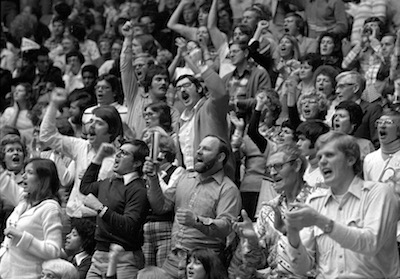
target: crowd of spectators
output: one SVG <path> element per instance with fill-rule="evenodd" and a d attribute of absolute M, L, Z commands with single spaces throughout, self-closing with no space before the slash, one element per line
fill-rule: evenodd
<path fill-rule="evenodd" d="M 0 69 L 0 243 L 0 279 L 27 278 L 119 278 L 193 278 L 197 279 L 300 278 L 400 278 L 400 0 L 1 0 Z"/>

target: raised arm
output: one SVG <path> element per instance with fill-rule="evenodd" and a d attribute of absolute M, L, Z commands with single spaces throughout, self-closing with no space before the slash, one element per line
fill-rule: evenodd
<path fill-rule="evenodd" d="M 132 48 L 133 32 L 132 23 L 129 21 L 124 24 L 122 29 L 122 33 L 124 36 L 124 40 L 121 52 L 120 59 L 120 64 L 122 87 L 123 91 L 126 105 L 128 108 L 128 110 L 134 110 L 134 103 L 137 93 L 138 93 L 139 83 L 135 74 L 133 66 L 133 55 Z"/>
<path fill-rule="evenodd" d="M 248 134 L 251 139 L 257 146 L 260 149 L 261 153 L 264 153 L 267 147 L 268 143 L 267 139 L 266 139 L 260 134 L 258 130 L 260 118 L 261 116 L 261 112 L 264 106 L 266 99 L 266 94 L 262 93 L 261 93 L 256 96 L 257 103 L 256 104 L 255 110 L 252 115 L 251 118 L 248 129 Z"/>
<path fill-rule="evenodd" d="M 182 13 L 185 6 L 193 4 L 193 0 L 181 0 L 177 7 L 171 16 L 167 24 L 167 27 L 177 33 L 189 40 L 196 40 L 196 28 L 186 26 L 182 24 L 178 23 L 180 17 Z"/>
<path fill-rule="evenodd" d="M 219 50 L 222 45 L 227 41 L 226 37 L 223 32 L 220 31 L 217 26 L 218 16 L 218 0 L 213 0 L 209 13 L 208 17 L 207 28 L 209 32 L 211 40 L 216 50 Z"/>

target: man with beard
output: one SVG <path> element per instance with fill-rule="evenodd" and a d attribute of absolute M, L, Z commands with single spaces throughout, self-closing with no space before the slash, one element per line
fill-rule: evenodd
<path fill-rule="evenodd" d="M 143 170 L 147 174 L 149 187 L 148 196 L 152 210 L 156 214 L 162 214 L 174 210 L 175 216 L 172 231 L 172 248 L 162 268 L 173 278 L 185 278 L 186 259 L 189 252 L 196 248 L 208 248 L 219 254 L 222 259 L 227 237 L 232 230 L 231 224 L 239 214 L 241 207 L 241 200 L 239 191 L 236 186 L 225 174 L 223 168 L 228 159 L 229 149 L 227 145 L 221 138 L 211 135 L 204 138 L 198 146 L 195 165 L 192 172 L 187 171 L 178 179 L 174 185 L 163 193 L 160 187 L 158 178 L 154 163 L 147 157 Z"/>
<path fill-rule="evenodd" d="M 131 22 L 127 21 L 121 30 L 125 38 L 120 56 L 121 62 L 121 77 L 123 90 L 125 97 L 125 104 L 128 108 L 127 123 L 129 127 L 133 127 L 137 135 L 141 135 L 146 125 L 143 115 L 144 109 L 148 104 L 156 102 L 166 101 L 166 94 L 170 83 L 168 70 L 161 66 L 157 65 L 152 65 L 154 60 L 146 53 L 133 53 L 138 47 L 132 45 L 133 37 L 133 28 Z M 179 118 L 179 113 L 175 108 L 171 107 L 171 116 L 173 120 L 173 127 Z"/>
<path fill-rule="evenodd" d="M 87 195 L 83 203 L 88 207 L 97 212 L 97 226 L 95 235 L 96 245 L 96 250 L 92 258 L 92 264 L 87 274 L 86 279 L 101 278 L 107 272 L 110 244 L 117 244 L 123 247 L 124 251 L 120 253 L 116 271 L 119 279 L 136 278 L 137 272 L 144 267 L 144 257 L 141 248 L 143 241 L 143 225 L 149 210 L 146 185 L 142 177 L 142 169 L 145 159 L 149 154 L 149 149 L 146 143 L 140 140 L 134 140 L 130 142 L 125 142 L 117 151 L 112 143 L 102 143 L 82 179 L 80 190 L 82 194 Z M 104 180 L 98 181 L 98 174 L 104 159 L 112 156 L 116 152 L 112 169 L 117 177 L 111 178 L 111 176 Z"/>
<path fill-rule="evenodd" d="M 26 154 L 26 149 L 19 136 L 10 134 L 2 137 L 0 144 L 0 200 L 0 243 L 3 239 L 3 230 L 5 227 L 5 222 L 10 214 L 18 203 L 23 193 L 22 189 L 19 185 L 22 181 L 22 174 L 21 172 L 24 166 L 24 161 Z"/>
<path fill-rule="evenodd" d="M 40 129 L 40 140 L 45 146 L 49 146 L 62 154 L 74 159 L 76 163 L 74 184 L 67 204 L 66 211 L 68 216 L 79 218 L 92 216 L 96 216 L 96 211 L 83 205 L 84 196 L 78 191 L 82 176 L 90 162 L 95 156 L 100 147 L 103 142 L 110 143 L 114 142 L 116 138 L 123 136 L 122 123 L 119 113 L 113 106 L 104 105 L 93 110 L 93 114 L 88 124 L 88 133 L 87 140 L 74 137 L 61 135 L 56 128 L 56 116 L 58 108 L 66 102 L 67 96 L 65 89 L 61 88 L 55 88 L 52 94 L 50 102 L 41 124 Z M 104 179 L 112 175 L 113 156 L 109 156 L 104 158 L 103 162 L 98 175 L 100 179 Z"/>

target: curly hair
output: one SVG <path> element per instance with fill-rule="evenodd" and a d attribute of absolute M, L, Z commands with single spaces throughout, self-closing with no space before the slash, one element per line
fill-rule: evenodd
<path fill-rule="evenodd" d="M 82 247 L 84 251 L 85 251 L 90 255 L 92 255 L 95 249 L 96 242 L 94 236 L 95 238 L 95 232 L 96 224 L 90 220 L 88 219 L 82 218 L 74 218 L 71 222 L 71 227 L 76 229 L 76 230 L 80 237 L 82 242 Z"/>
<path fill-rule="evenodd" d="M 315 99 L 317 102 L 319 111 L 317 117 L 316 115 L 316 119 L 323 120 L 325 120 L 329 106 L 327 98 L 323 93 L 317 91 L 313 91 L 311 94 L 307 94 L 307 95 L 304 94 L 299 97 L 297 104 L 298 111 L 301 113 L 302 111 L 302 101 L 308 99 Z"/>

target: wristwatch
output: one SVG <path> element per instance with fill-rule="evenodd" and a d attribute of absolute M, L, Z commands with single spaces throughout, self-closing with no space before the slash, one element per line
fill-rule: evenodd
<path fill-rule="evenodd" d="M 99 215 L 104 208 L 106 206 L 103 204 L 97 209 L 97 212 Z"/>
<path fill-rule="evenodd" d="M 331 233 L 333 229 L 334 223 L 335 222 L 331 219 L 332 220 L 328 220 L 330 221 L 324 225 L 323 230 L 324 233 L 327 234 Z"/>

